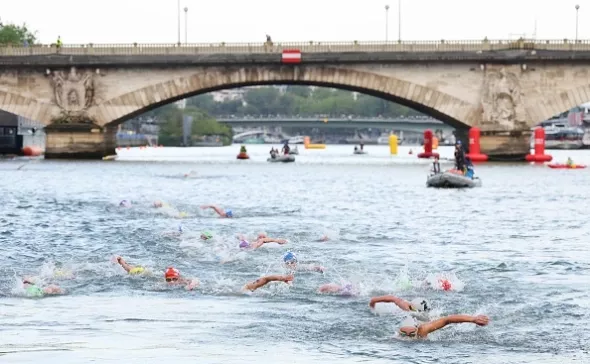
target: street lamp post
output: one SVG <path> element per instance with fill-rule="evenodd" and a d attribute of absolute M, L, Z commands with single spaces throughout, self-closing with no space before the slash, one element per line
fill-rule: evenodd
<path fill-rule="evenodd" d="M 385 12 L 386 16 L 385 23 L 385 37 L 386 43 L 388 40 L 388 24 L 389 16 L 388 18 L 389 5 L 385 5 Z"/>
<path fill-rule="evenodd" d="M 398 0 L 398 42 L 401 43 L 401 0 Z"/>
<path fill-rule="evenodd" d="M 178 16 L 177 23 L 177 32 L 178 30 L 177 38 L 177 42 L 179 46 L 181 43 L 181 17 L 180 13 L 181 11 L 180 4 L 180 0 L 177 0 L 177 18 Z"/>
<path fill-rule="evenodd" d="M 188 30 L 187 26 L 188 22 L 187 21 L 188 7 L 186 7 L 184 8 L 185 16 L 185 44 L 189 43 L 188 42 Z"/>
<path fill-rule="evenodd" d="M 578 43 L 578 12 L 580 9 L 580 5 L 576 5 L 576 43 Z"/>

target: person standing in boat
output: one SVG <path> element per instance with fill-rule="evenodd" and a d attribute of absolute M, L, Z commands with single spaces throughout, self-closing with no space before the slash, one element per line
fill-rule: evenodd
<path fill-rule="evenodd" d="M 288 141 L 285 141 L 285 143 L 281 151 L 282 153 L 283 151 L 284 155 L 289 155 L 290 149 L 289 144 L 288 146 Z"/>
<path fill-rule="evenodd" d="M 435 157 L 433 164 L 433 173 L 437 174 L 440 173 L 440 168 L 439 157 Z"/>
<path fill-rule="evenodd" d="M 464 173 L 465 171 L 465 154 L 460 140 L 457 140 L 457 141 L 455 145 L 455 150 L 454 154 L 455 162 L 456 169 Z"/>

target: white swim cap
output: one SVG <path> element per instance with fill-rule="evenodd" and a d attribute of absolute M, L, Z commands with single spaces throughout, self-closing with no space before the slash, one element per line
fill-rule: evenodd
<path fill-rule="evenodd" d="M 426 300 L 422 298 L 416 298 L 410 302 L 410 309 L 413 311 L 428 311 L 430 310 L 430 306 L 427 300 Z"/>
<path fill-rule="evenodd" d="M 417 327 L 418 325 L 418 323 L 414 318 L 410 317 L 406 317 L 401 323 L 400 327 Z"/>

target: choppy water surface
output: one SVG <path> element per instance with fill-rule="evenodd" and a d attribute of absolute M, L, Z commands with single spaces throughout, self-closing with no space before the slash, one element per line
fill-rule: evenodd
<path fill-rule="evenodd" d="M 543 166 L 487 164 L 476 168 L 484 187 L 465 191 L 427 189 L 424 185 L 429 163 L 408 155 L 405 147 L 396 158 L 388 156 L 387 146 L 367 146 L 370 155 L 353 156 L 350 146 L 330 146 L 325 150 L 302 150 L 293 164 L 266 164 L 268 146 L 250 146 L 250 161 L 235 161 L 239 146 L 224 148 L 123 150 L 117 162 L 5 161 L 0 164 L 0 362 L 73 363 L 114 360 L 126 363 L 255 363 L 392 362 L 419 363 L 588 363 L 590 308 L 590 246 L 587 207 L 590 196 L 590 170 L 552 170 Z M 399 339 L 395 332 L 405 314 L 389 305 L 378 305 L 375 313 L 367 306 L 371 296 L 391 293 L 407 299 L 426 296 L 434 307 L 434 316 L 458 313 L 490 315 L 491 323 L 487 328 L 466 324 L 447 327 L 418 342 Z M 283 274 L 282 255 L 289 249 L 302 261 L 316 262 L 327 268 L 325 274 L 297 272 L 292 286 L 273 283 L 248 296 L 239 291 L 243 284 L 265 274 Z M 34 299 L 25 297 L 16 277 L 31 276 L 65 288 L 67 295 Z M 260 232 L 290 240 L 286 246 L 270 245 L 252 252 L 239 252 L 236 234 L 243 233 L 251 237 Z M 199 278 L 202 286 L 194 292 L 166 287 L 161 278 L 163 270 L 173 264 L 186 276 Z M 361 293 L 356 297 L 325 296 L 315 292 L 320 284 L 351 282 Z M 112 259 L 116 254 L 150 269 L 154 276 L 130 277 Z M 425 287 L 423 281 L 447 275 L 463 290 L 447 292 Z M 198 207 L 211 202 L 233 210 L 235 219 L 219 219 Z M 215 240 L 207 244 L 198 238 L 201 230 L 212 230 Z M 576 161 L 590 163 L 589 152 L 570 152 Z M 161 209 L 151 207 L 154 200 L 163 200 L 175 208 Z M 118 208 L 121 199 L 132 200 L 132 208 Z M 179 237 L 173 235 L 180 223 L 185 232 Z M 317 241 L 324 234 L 331 238 L 327 243 Z M 557 152 L 558 159 L 565 159 L 566 154 Z"/>

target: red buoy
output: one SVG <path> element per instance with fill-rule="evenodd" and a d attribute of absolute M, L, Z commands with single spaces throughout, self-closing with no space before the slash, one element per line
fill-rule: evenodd
<path fill-rule="evenodd" d="M 43 154 L 43 150 L 39 147 L 35 146 L 25 146 L 24 148 L 23 146 L 22 152 L 24 156 L 39 156 Z"/>
<path fill-rule="evenodd" d="M 534 132 L 534 154 L 528 154 L 525 159 L 530 162 L 548 162 L 552 160 L 552 156 L 545 154 L 545 130 L 541 127 L 537 127 Z"/>
<path fill-rule="evenodd" d="M 470 158 L 472 162 L 484 162 L 488 160 L 488 156 L 481 153 L 480 146 L 480 129 L 476 127 L 472 127 L 469 131 L 469 152 L 465 156 Z"/>
<path fill-rule="evenodd" d="M 439 153 L 434 153 L 432 152 L 433 142 L 433 134 L 431 130 L 427 128 L 424 132 L 424 152 L 420 153 L 418 153 L 417 157 L 420 158 L 427 159 L 433 157 L 439 157 Z"/>

